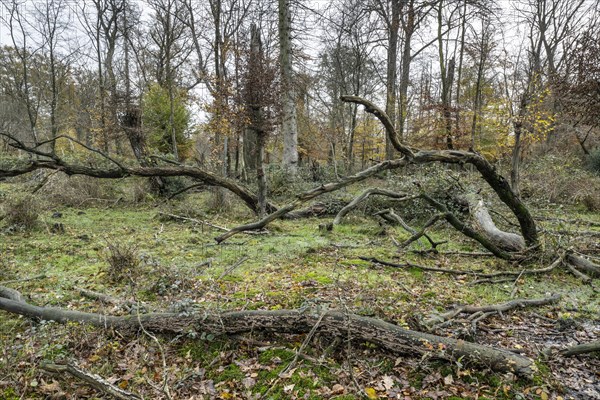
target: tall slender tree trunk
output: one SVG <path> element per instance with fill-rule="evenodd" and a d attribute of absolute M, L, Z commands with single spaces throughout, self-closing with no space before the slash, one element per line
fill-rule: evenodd
<path fill-rule="evenodd" d="M 391 17 L 389 23 L 387 58 L 386 85 L 386 106 L 385 110 L 391 121 L 395 122 L 396 118 L 396 90 L 397 64 L 398 36 L 400 25 L 400 15 L 401 7 L 400 0 L 391 0 Z M 386 146 L 385 151 L 386 159 L 392 159 L 394 155 L 394 148 L 389 138 L 386 137 Z"/>
<path fill-rule="evenodd" d="M 298 162 L 298 145 L 297 126 L 296 103 L 296 96 L 293 84 L 293 73 L 291 51 L 291 23 L 290 0 L 279 0 L 279 34 L 281 79 L 283 87 L 282 102 L 282 124 L 283 146 L 283 167 L 291 174 L 296 174 Z"/>
<path fill-rule="evenodd" d="M 415 28 L 415 16 L 414 1 L 409 1 L 406 13 L 406 22 L 403 24 L 404 38 L 402 54 L 402 64 L 401 75 L 399 84 L 398 103 L 398 134 L 400 135 L 399 140 L 404 141 L 404 133 L 406 129 L 406 124 L 408 105 L 408 91 L 410 76 L 410 67 L 412 59 L 411 48 L 411 43 Z"/>

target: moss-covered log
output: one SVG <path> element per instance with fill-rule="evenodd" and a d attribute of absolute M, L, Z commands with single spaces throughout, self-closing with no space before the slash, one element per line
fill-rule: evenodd
<path fill-rule="evenodd" d="M 154 332 L 177 333 L 193 331 L 211 333 L 217 335 L 229 335 L 259 331 L 277 333 L 307 333 L 317 326 L 318 332 L 322 335 L 372 343 L 386 350 L 398 353 L 428 355 L 454 360 L 459 359 L 481 367 L 502 371 L 510 371 L 528 378 L 532 377 L 536 370 L 533 360 L 509 351 L 455 339 L 405 329 L 391 323 L 377 319 L 335 310 L 318 311 L 312 310 L 267 310 L 235 311 L 219 313 L 200 313 L 189 315 L 166 313 L 156 313 L 122 316 L 114 316 L 82 312 L 58 308 L 34 306 L 23 301 L 0 298 L 0 309 L 27 317 L 64 323 L 73 321 L 87 323 L 100 328 L 111 328 L 125 330 L 138 330 L 141 324 L 145 330 Z"/>

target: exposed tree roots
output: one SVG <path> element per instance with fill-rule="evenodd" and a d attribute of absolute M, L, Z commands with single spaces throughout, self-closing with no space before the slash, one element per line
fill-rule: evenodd
<path fill-rule="evenodd" d="M 488 367 L 498 371 L 510 371 L 530 379 L 537 370 L 532 359 L 505 350 L 440 336 L 404 329 L 396 325 L 377 319 L 335 310 L 327 310 L 323 312 L 312 310 L 273 310 L 233 311 L 216 314 L 207 312 L 189 315 L 166 313 L 156 313 L 121 316 L 113 316 L 56 308 L 35 306 L 18 299 L 0 298 L 0 309 L 13 313 L 37 319 L 57 321 L 63 323 L 74 321 L 87 323 L 100 328 L 111 328 L 134 331 L 142 328 L 150 332 L 177 333 L 193 331 L 211 333 L 217 335 L 235 335 L 240 333 L 261 331 L 275 333 L 308 333 L 317 325 L 319 334 L 336 338 L 351 338 L 358 341 L 366 341 L 379 346 L 383 349 L 397 353 L 429 355 L 446 359 L 459 359 L 483 367 Z"/>

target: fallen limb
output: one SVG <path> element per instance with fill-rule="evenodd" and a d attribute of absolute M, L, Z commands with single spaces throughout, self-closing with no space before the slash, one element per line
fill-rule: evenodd
<path fill-rule="evenodd" d="M 415 231 L 413 235 L 398 247 L 402 249 L 405 248 L 415 241 L 426 235 L 426 230 L 432 226 L 440 220 L 440 219 L 445 218 L 445 214 L 436 214 L 427 221 L 419 231 Z M 434 249 L 437 245 L 437 243 L 433 242 L 429 236 L 426 236 L 432 245 Z"/>
<path fill-rule="evenodd" d="M 585 284 L 591 282 L 592 278 L 580 271 L 571 264 L 566 262 L 566 266 L 569 271 L 578 278 L 582 280 Z"/>
<path fill-rule="evenodd" d="M 442 323 L 452 319 L 461 314 L 476 314 L 480 313 L 484 314 L 491 313 L 487 316 L 497 313 L 501 313 L 520 307 L 527 307 L 551 304 L 556 302 L 562 297 L 558 294 L 553 295 L 545 298 L 533 299 L 516 299 L 500 304 L 480 306 L 460 306 L 441 314 L 435 314 L 423 322 L 427 326 L 432 326 L 437 323 Z"/>
<path fill-rule="evenodd" d="M 426 271 L 445 273 L 455 275 L 478 275 L 477 271 L 469 270 L 457 270 L 426 266 L 410 263 L 409 262 L 401 264 L 389 262 L 372 257 L 359 257 L 359 259 L 373 263 L 396 268 L 414 268 Z"/>
<path fill-rule="evenodd" d="M 570 252 L 566 257 L 566 261 L 574 267 L 581 271 L 585 272 L 588 275 L 600 278 L 600 266 L 582 257 L 579 257 Z"/>
<path fill-rule="evenodd" d="M 120 305 L 128 303 L 128 302 L 122 300 L 109 295 L 97 292 L 88 289 L 77 287 L 73 288 L 78 291 L 81 295 L 87 298 L 92 300 L 96 300 L 106 304 L 116 305 Z"/>
<path fill-rule="evenodd" d="M 112 384 L 98 375 L 88 372 L 72 364 L 56 364 L 44 362 L 40 365 L 40 368 L 46 371 L 56 373 L 67 373 L 83 381 L 88 385 L 101 392 L 122 400 L 141 400 L 141 397 L 130 392 L 124 390 Z"/>
<path fill-rule="evenodd" d="M 201 225 L 205 225 L 221 231 L 228 231 L 228 228 L 213 224 L 207 221 L 191 218 L 163 212 L 158 212 L 158 216 L 166 217 L 170 219 L 190 222 Z"/>
<path fill-rule="evenodd" d="M 297 208 L 304 203 L 326 193 L 333 192 L 349 185 L 366 179 L 380 172 L 393 169 L 399 168 L 407 164 L 404 159 L 388 160 L 339 181 L 321 185 L 296 196 L 296 200 L 282 207 L 258 221 L 239 226 L 232 229 L 220 236 L 215 238 L 218 244 L 237 234 L 246 231 L 261 229 L 271 222 L 284 216 Z"/>
<path fill-rule="evenodd" d="M 184 193 L 189 191 L 190 190 L 198 188 L 204 188 L 206 185 L 202 183 L 198 183 L 196 184 L 190 185 L 172 194 L 167 198 L 170 200 L 171 200 L 177 196 Z"/>
<path fill-rule="evenodd" d="M 391 209 L 387 209 L 376 213 L 375 215 L 379 216 L 388 222 L 392 223 L 396 223 L 400 225 L 404 229 L 412 235 L 418 234 L 418 231 L 409 225 L 398 215 Z M 436 242 L 424 231 L 422 237 L 425 237 L 432 247 L 429 251 L 436 253 L 440 253 L 437 250 L 437 246 L 447 242 L 445 241 L 440 242 Z M 396 246 L 400 247 L 399 242 Z"/>
<path fill-rule="evenodd" d="M 410 252 L 421 255 L 426 255 L 430 253 L 433 253 L 437 255 L 447 256 L 448 255 L 455 255 L 469 257 L 492 257 L 496 256 L 492 253 L 486 252 L 474 252 L 452 251 L 446 251 L 438 252 L 440 251 L 433 252 L 430 250 L 413 250 Z"/>
<path fill-rule="evenodd" d="M 16 290 L 2 286 L 0 286 L 0 298 L 4 298 L 9 299 L 20 302 L 24 302 L 24 299 L 20 292 Z"/>
<path fill-rule="evenodd" d="M 533 360 L 506 350 L 494 348 L 464 341 L 405 329 L 384 321 L 336 310 L 321 312 L 309 310 L 263 310 L 233 311 L 213 314 L 208 312 L 187 315 L 168 313 L 155 313 L 121 316 L 114 316 L 82 312 L 72 310 L 31 305 L 22 301 L 0 298 L 0 309 L 32 318 L 62 322 L 84 322 L 103 329 L 110 328 L 126 330 L 138 330 L 141 324 L 147 331 L 171 333 L 178 333 L 194 331 L 211 333 L 217 335 L 234 335 L 243 333 L 260 331 L 276 333 L 307 333 L 317 325 L 319 334 L 334 338 L 338 337 L 370 342 L 392 352 L 431 355 L 447 359 L 461 359 L 466 362 L 500 371 L 510 371 L 522 376 L 531 378 L 536 370 Z"/>
<path fill-rule="evenodd" d="M 41 274 L 35 276 L 22 278 L 18 279 L 4 281 L 0 282 L 0 285 L 4 285 L 8 284 L 24 282 L 34 280 L 43 279 L 47 278 L 47 274 Z"/>
<path fill-rule="evenodd" d="M 334 219 L 331 224 L 328 225 L 328 230 L 332 230 L 335 225 L 339 225 L 344 217 L 351 211 L 356 208 L 359 204 L 367 199 L 371 196 L 375 195 L 384 196 L 399 200 L 407 200 L 417 198 L 413 196 L 411 198 L 405 194 L 399 193 L 384 189 L 376 188 L 369 188 L 364 191 L 358 196 L 355 198 L 343 208 L 339 212 Z"/>
<path fill-rule="evenodd" d="M 559 353 L 564 356 L 572 356 L 576 355 L 589 353 L 594 352 L 600 352 L 600 340 L 592 342 L 576 345 L 560 350 Z"/>
<path fill-rule="evenodd" d="M 97 178 L 112 179 L 119 179 L 132 176 L 145 177 L 162 177 L 187 176 L 207 186 L 223 187 L 237 196 L 254 212 L 258 213 L 258 203 L 257 196 L 244 186 L 231 179 L 223 177 L 197 167 L 178 164 L 166 166 L 128 166 L 121 163 L 98 150 L 82 144 L 89 151 L 100 154 L 104 158 L 110 161 L 115 166 L 109 167 L 99 167 L 80 164 L 72 164 L 51 153 L 47 153 L 28 146 L 12 136 L 0 131 L 0 135 L 7 137 L 9 145 L 16 148 L 41 157 L 36 159 L 22 160 L 17 166 L 6 169 L 0 169 L 0 178 L 17 176 L 29 173 L 39 169 L 46 169 L 63 172 L 68 175 L 84 175 Z M 276 207 L 269 203 L 266 208 L 270 212 L 276 211 Z M 72 138 L 61 136 L 61 138 L 73 141 Z"/>
<path fill-rule="evenodd" d="M 495 192 L 501 201 L 509 207 L 519 222 L 521 233 L 528 247 L 535 246 L 538 242 L 538 235 L 535 221 L 529 211 L 520 198 L 512 189 L 508 181 L 498 173 L 496 167 L 479 154 L 471 151 L 443 150 L 423 150 L 410 147 L 401 142 L 392 122 L 384 111 L 371 102 L 357 96 L 345 96 L 339 97 L 343 101 L 363 105 L 366 111 L 376 116 L 385 127 L 387 136 L 394 148 L 404 156 L 409 163 L 424 164 L 435 162 L 440 162 L 450 164 L 471 164 L 477 169 L 481 176 Z"/>
<path fill-rule="evenodd" d="M 580 219 L 566 219 L 554 217 L 536 216 L 535 218 L 538 220 L 551 221 L 576 225 L 584 225 L 592 227 L 600 227 L 600 223 L 592 221 Z"/>
<path fill-rule="evenodd" d="M 533 275 L 546 273 L 551 271 L 558 267 L 563 262 L 563 256 L 560 256 L 551 264 L 547 267 L 539 269 L 516 271 L 502 271 L 494 273 L 482 273 L 481 271 L 473 270 L 457 270 L 434 267 L 430 267 L 411 263 L 398 264 L 382 260 L 372 257 L 359 257 L 360 259 L 377 264 L 379 264 L 396 268 L 415 268 L 427 271 L 452 274 L 455 275 L 469 275 L 481 278 L 493 278 L 507 276 L 512 276 L 517 277 L 521 275 Z"/>

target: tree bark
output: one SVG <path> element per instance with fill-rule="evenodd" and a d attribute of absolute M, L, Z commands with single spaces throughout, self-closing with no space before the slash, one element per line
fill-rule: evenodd
<path fill-rule="evenodd" d="M 293 72 L 291 52 L 292 48 L 291 41 L 291 19 L 290 0 L 279 0 L 279 33 L 280 55 L 281 81 L 283 87 L 282 100 L 282 124 L 283 146 L 283 167 L 291 174 L 295 175 L 297 170 L 298 158 L 298 148 L 296 105 L 296 95 L 293 83 Z"/>
<path fill-rule="evenodd" d="M 476 221 L 476 224 L 479 229 L 483 233 L 499 247 L 505 250 L 512 252 L 521 251 L 525 249 L 525 241 L 521 235 L 503 231 L 497 228 L 482 200 L 479 200 L 475 205 L 471 204 L 471 211 Z"/>
<path fill-rule="evenodd" d="M 389 18 L 387 60 L 386 85 L 386 113 L 392 122 L 395 122 L 396 89 L 398 41 L 398 37 L 400 25 L 400 13 L 401 9 L 400 0 L 391 0 L 391 15 Z M 394 154 L 394 146 L 386 134 L 386 159 L 392 159 Z"/>
<path fill-rule="evenodd" d="M 527 378 L 532 378 L 536 370 L 532 359 L 504 350 L 455 339 L 404 329 L 396 325 L 377 319 L 335 310 L 320 311 L 316 310 L 273 310 L 231 311 L 218 314 L 204 313 L 187 315 L 164 313 L 157 313 L 121 316 L 113 316 L 83 312 L 66 309 L 33 306 L 22 301 L 0 298 L 0 309 L 27 317 L 64 323 L 71 322 L 82 322 L 104 329 L 110 328 L 128 330 L 137 330 L 142 326 L 146 331 L 169 333 L 183 333 L 191 330 L 212 333 L 216 335 L 230 335 L 260 331 L 275 333 L 307 333 L 316 327 L 321 334 L 329 337 L 352 338 L 358 341 L 366 341 L 393 352 L 425 355 L 429 354 L 445 359 L 455 360 L 460 359 L 470 363 L 499 371 L 510 371 Z"/>

